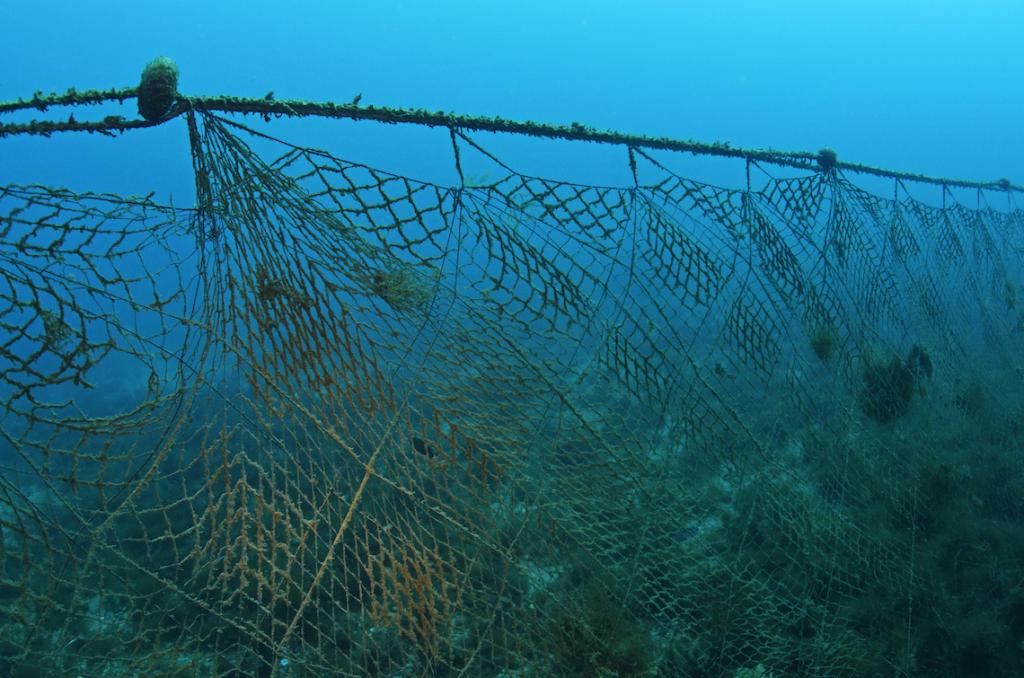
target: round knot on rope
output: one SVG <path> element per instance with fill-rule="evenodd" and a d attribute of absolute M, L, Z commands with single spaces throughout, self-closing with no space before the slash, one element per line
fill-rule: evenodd
<path fill-rule="evenodd" d="M 1002 178 L 996 182 L 998 187 L 1002 190 L 1007 190 L 1007 191 L 1011 188 L 1011 184 L 1010 180 L 1006 178 Z"/>
<path fill-rule="evenodd" d="M 838 161 L 836 152 L 829 148 L 822 148 L 817 155 L 817 163 L 820 170 L 821 171 L 826 173 L 832 171 L 836 166 Z"/>
<path fill-rule="evenodd" d="M 168 57 L 162 56 L 151 61 L 144 69 L 138 89 L 138 112 L 146 121 L 157 122 L 164 118 L 170 111 L 177 97 L 178 68 L 174 61 Z"/>

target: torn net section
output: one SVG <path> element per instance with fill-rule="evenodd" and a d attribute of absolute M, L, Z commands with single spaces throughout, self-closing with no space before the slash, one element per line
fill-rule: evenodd
<path fill-rule="evenodd" d="M 1020 446 L 1021 212 L 878 199 L 835 172 L 768 181 L 761 190 L 726 190 L 681 177 L 643 156 L 653 180 L 629 189 L 583 186 L 511 173 L 488 186 L 439 187 L 292 145 L 267 158 L 228 122 L 201 113 L 189 123 L 198 199 L 195 210 L 174 209 L 143 198 L 78 193 L 36 186 L 0 187 L 0 387 L 3 476 L 0 482 L 0 662 L 53 675 L 873 675 L 930 675 L 950 661 L 1006 669 L 1019 663 L 1022 532 Z"/>

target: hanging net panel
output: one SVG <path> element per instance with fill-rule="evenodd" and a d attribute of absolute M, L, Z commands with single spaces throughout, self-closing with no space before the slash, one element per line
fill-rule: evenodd
<path fill-rule="evenodd" d="M 178 96 L 171 62 L 157 61 L 136 89 L 60 94 L 0 105 L 0 114 L 138 97 L 141 117 L 0 124 L 0 138 L 41 133 L 56 147 L 73 132 L 146 135 L 146 128 L 173 123 L 194 174 L 195 202 L 186 208 L 158 201 L 160 173 L 148 198 L 15 183 L 0 185 L 0 662 L 4 675 L 87 676 L 990 676 L 1024 675 L 1024 328 L 1020 305 L 1024 220 L 1016 185 L 935 179 L 843 163 L 832 153 L 775 153 L 536 124 L 365 106 Z M 268 135 L 279 116 L 364 119 L 447 129 L 452 152 L 429 159 L 459 177 L 447 186 L 407 177 Z M 622 186 L 585 185 L 518 173 L 487 150 L 482 131 L 619 145 L 630 181 Z M 678 153 L 726 156 L 755 178 L 742 188 L 721 188 L 675 172 L 666 158 Z M 462 176 L 465 154 L 489 155 L 501 176 L 479 183 Z M 239 114 L 262 115 L 272 124 L 250 127 Z M 886 181 L 886 197 L 866 189 L 868 181 Z"/>

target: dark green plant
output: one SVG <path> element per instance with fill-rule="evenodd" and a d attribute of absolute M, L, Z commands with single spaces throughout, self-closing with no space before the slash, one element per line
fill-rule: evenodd
<path fill-rule="evenodd" d="M 439 273 L 437 269 L 422 270 L 409 263 L 399 262 L 373 273 L 371 283 L 372 292 L 386 302 L 395 311 L 403 312 L 424 310 L 432 298 Z"/>
<path fill-rule="evenodd" d="M 546 637 L 550 652 L 563 675 L 600 678 L 615 676 L 623 678 L 649 675 L 652 669 L 652 644 L 644 628 L 636 621 L 620 599 L 617 590 L 608 586 L 609 582 L 601 577 L 587 577 L 582 575 L 578 578 L 569 577 L 567 587 L 555 592 L 545 606 L 548 617 Z"/>
<path fill-rule="evenodd" d="M 876 362 L 870 357 L 866 359 L 861 373 L 862 382 L 859 403 L 865 414 L 882 424 L 889 423 L 905 414 L 909 408 L 914 393 L 915 381 L 914 371 L 898 357 L 892 356 L 888 361 Z"/>
<path fill-rule="evenodd" d="M 52 351 L 57 352 L 61 351 L 69 340 L 75 335 L 74 331 L 58 314 L 46 309 L 39 308 L 38 312 L 43 324 L 44 335 L 43 340 L 45 347 Z"/>
<path fill-rule="evenodd" d="M 838 342 L 838 338 L 833 327 L 824 324 L 816 327 L 811 334 L 809 339 L 810 345 L 816 356 L 823 362 L 827 362 L 832 355 Z"/>

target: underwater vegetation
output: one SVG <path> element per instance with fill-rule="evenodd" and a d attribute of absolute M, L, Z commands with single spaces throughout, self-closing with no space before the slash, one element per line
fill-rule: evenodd
<path fill-rule="evenodd" d="M 371 287 L 373 294 L 385 301 L 391 308 L 398 312 L 421 311 L 425 310 L 433 295 L 439 272 L 431 268 L 425 272 L 420 268 L 408 263 L 399 262 L 373 273 Z"/>
<path fill-rule="evenodd" d="M 832 356 L 837 347 L 838 337 L 835 330 L 832 326 L 823 324 L 815 327 L 811 334 L 809 342 L 812 349 L 817 358 L 823 362 L 827 362 Z"/>
<path fill-rule="evenodd" d="M 904 361 L 894 355 L 886 361 L 876 362 L 872 358 L 866 362 L 862 370 L 863 389 L 861 393 L 861 407 L 867 415 L 881 423 L 887 423 L 905 414 L 913 397 L 915 381 L 914 374 Z"/>
<path fill-rule="evenodd" d="M 553 656 L 555 663 L 565 674 L 589 678 L 601 678 L 612 676 L 635 678 L 651 675 L 654 665 L 654 646 L 646 630 L 623 606 L 620 588 L 613 582 L 603 581 L 601 577 L 589 576 L 583 571 L 565 575 L 563 583 L 549 593 L 542 612 L 546 619 L 544 632 L 545 644 Z"/>
<path fill-rule="evenodd" d="M 873 525 L 871 539 L 884 549 L 892 549 L 890 571 L 873 577 L 864 572 L 844 587 L 816 587 L 828 593 L 851 641 L 870 653 L 872 668 L 861 675 L 1013 676 L 1024 670 L 1024 648 L 1021 644 L 1024 564 L 1024 506 L 1021 500 L 1021 461 L 1004 444 L 1011 431 L 1000 424 L 985 434 L 976 426 L 994 413 L 990 410 L 963 419 L 943 412 L 952 423 L 913 421 L 920 430 L 913 438 L 884 434 L 844 443 L 829 435 L 810 434 L 804 443 L 805 457 L 819 497 L 804 499 L 817 505 L 814 512 L 849 525 Z M 864 556 L 851 550 L 846 558 L 856 559 Z M 804 572 L 815 572 L 813 557 Z M 839 475 L 836 462 L 841 460 L 846 469 Z M 914 551 L 899 555 L 900 548 Z"/>
<path fill-rule="evenodd" d="M 860 405 L 865 414 L 880 423 L 885 424 L 902 417 L 907 411 L 922 377 L 931 380 L 933 371 L 931 359 L 927 351 L 916 344 L 909 351 L 906 360 L 894 355 L 886 359 L 869 355 L 864 358 L 861 374 L 862 388 L 860 395 Z"/>

